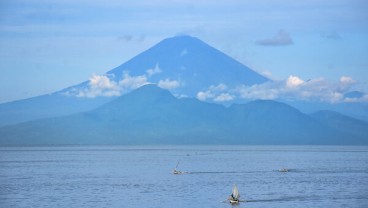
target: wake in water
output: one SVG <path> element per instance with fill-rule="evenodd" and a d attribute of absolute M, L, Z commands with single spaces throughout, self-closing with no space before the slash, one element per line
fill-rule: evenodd
<path fill-rule="evenodd" d="M 302 201 L 307 200 L 307 197 L 303 196 L 297 196 L 293 197 L 289 196 L 291 197 L 276 198 L 272 199 L 259 199 L 247 200 L 244 201 L 248 202 L 274 202 L 291 201 Z"/>
<path fill-rule="evenodd" d="M 274 170 L 270 171 L 196 171 L 188 172 L 184 172 L 182 173 L 189 174 L 238 174 L 243 173 L 247 174 L 247 173 L 251 174 L 256 173 L 275 172 L 282 172 L 284 171 L 277 170 Z M 294 169 L 287 169 L 289 170 L 285 172 L 298 172 Z"/>
<path fill-rule="evenodd" d="M 232 173 L 236 174 L 234 173 L 250 173 L 248 172 L 242 171 L 244 172 L 238 171 L 202 171 L 200 172 L 187 172 L 190 174 L 227 174 L 231 173 L 230 174 Z"/>
<path fill-rule="evenodd" d="M 300 196 L 291 196 L 289 197 L 278 198 L 268 199 L 253 199 L 239 200 L 239 202 L 251 203 L 262 202 L 280 202 L 297 201 L 302 201 L 311 200 L 311 198 L 310 197 Z M 222 202 L 224 203 L 228 203 L 228 200 L 224 201 Z"/>

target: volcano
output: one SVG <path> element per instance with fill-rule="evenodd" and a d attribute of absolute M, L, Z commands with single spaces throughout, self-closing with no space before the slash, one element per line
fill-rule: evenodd
<path fill-rule="evenodd" d="M 91 110 L 114 99 L 118 96 L 125 94 L 147 83 L 153 83 L 162 88 L 167 89 L 177 97 L 196 97 L 201 100 L 222 102 L 223 101 L 232 101 L 233 97 L 227 90 L 240 85 L 248 85 L 259 84 L 268 81 L 267 78 L 259 74 L 225 54 L 194 37 L 188 36 L 175 36 L 177 37 L 167 38 L 123 64 L 109 71 L 105 75 L 94 76 L 89 80 L 53 93 L 21 100 L 0 104 L 0 126 L 18 123 L 36 119 L 66 115 Z"/>

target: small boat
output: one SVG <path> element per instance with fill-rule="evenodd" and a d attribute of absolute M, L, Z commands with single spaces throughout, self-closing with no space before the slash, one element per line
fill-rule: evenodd
<path fill-rule="evenodd" d="M 234 185 L 232 190 L 232 194 L 228 197 L 230 198 L 228 199 L 231 204 L 238 204 L 240 202 L 239 197 L 240 199 L 240 195 L 238 189 L 236 185 Z"/>
<path fill-rule="evenodd" d="M 278 171 L 280 172 L 289 172 L 289 169 L 285 168 L 283 168 Z"/>
<path fill-rule="evenodd" d="M 239 200 L 230 200 L 232 199 L 229 200 L 231 204 L 238 204 L 239 202 Z"/>
<path fill-rule="evenodd" d="M 185 172 L 177 170 L 178 164 L 179 166 L 180 161 L 179 160 L 176 166 L 173 171 L 173 174 L 184 174 Z"/>
<path fill-rule="evenodd" d="M 173 172 L 173 174 L 184 174 L 184 172 L 174 169 Z"/>

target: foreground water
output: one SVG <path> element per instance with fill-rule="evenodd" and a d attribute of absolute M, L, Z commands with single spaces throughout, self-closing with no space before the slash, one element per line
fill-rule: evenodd
<path fill-rule="evenodd" d="M 231 207 L 229 203 L 224 203 L 231 191 L 233 184 L 237 184 L 241 195 L 241 199 L 250 201 L 236 207 L 335 207 L 368 207 L 368 147 L 320 146 L 127 146 L 63 146 L 61 147 L 0 147 L 0 207 L 131 207 Z M 180 160 L 178 169 L 190 173 L 181 175 L 170 174 Z M 279 172 L 279 168 L 290 168 L 288 173 Z"/>

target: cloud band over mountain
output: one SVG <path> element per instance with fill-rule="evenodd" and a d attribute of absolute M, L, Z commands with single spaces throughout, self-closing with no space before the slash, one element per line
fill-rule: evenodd
<path fill-rule="evenodd" d="M 153 68 L 147 69 L 145 74 L 140 75 L 136 76 L 131 76 L 128 71 L 125 71 L 122 78 L 116 82 L 114 79 L 115 78 L 113 74 L 101 75 L 92 75 L 89 80 L 87 86 L 79 89 L 75 88 L 63 93 L 66 95 L 72 96 L 81 97 L 93 98 L 101 96 L 108 97 L 116 96 L 120 96 L 140 87 L 147 84 L 153 83 L 154 82 L 149 82 L 149 78 L 153 76 L 162 72 L 158 64 Z M 183 84 L 180 81 L 167 78 L 160 80 L 156 83 L 160 88 L 171 90 L 179 87 Z"/>
<path fill-rule="evenodd" d="M 274 100 L 278 99 L 285 100 L 298 100 L 316 102 L 338 103 L 345 102 L 368 102 L 368 95 L 363 93 L 360 97 L 351 98 L 345 96 L 358 81 L 348 76 L 342 76 L 339 80 L 334 82 L 321 77 L 305 81 L 298 76 L 290 75 L 286 80 L 269 81 L 262 84 L 249 85 L 240 85 L 230 89 L 227 84 L 223 83 L 209 86 L 204 90 L 198 91 L 195 96 L 199 100 L 219 103 L 231 101 L 236 99 L 241 100 L 254 100 L 261 99 Z M 161 79 L 156 83 L 150 80 L 151 76 L 163 72 L 156 64 L 155 69 L 148 69 L 146 74 L 136 76 L 132 76 L 127 72 L 124 73 L 122 79 L 115 81 L 107 75 L 92 75 L 89 80 L 88 87 L 77 90 L 75 89 L 68 91 L 67 95 L 92 98 L 100 96 L 119 96 L 138 88 L 146 84 L 153 83 L 164 89 L 172 90 L 176 88 L 180 92 L 180 88 L 185 88 L 181 81 L 169 78 Z M 176 95 L 182 97 L 180 93 Z"/>

